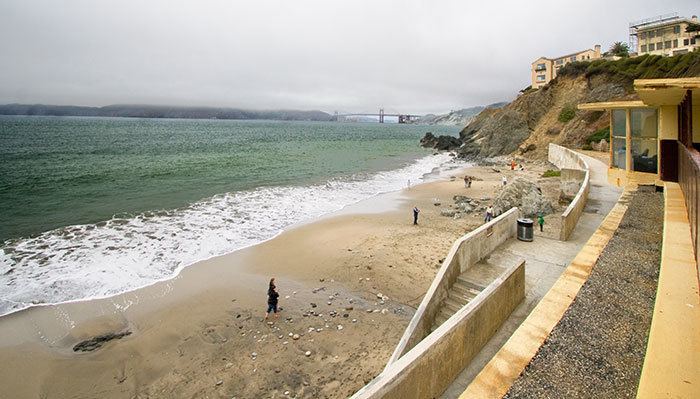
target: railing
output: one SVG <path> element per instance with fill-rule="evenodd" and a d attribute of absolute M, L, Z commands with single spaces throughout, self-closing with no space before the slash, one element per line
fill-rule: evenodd
<path fill-rule="evenodd" d="M 561 216 L 561 226 L 559 238 L 562 241 L 566 241 L 574 230 L 587 202 L 590 186 L 590 173 L 589 166 L 578 153 L 550 142 L 548 152 L 548 160 L 562 170 L 571 169 L 584 172 L 580 187 L 575 197 L 566 209 Z"/>
<path fill-rule="evenodd" d="M 450 289 L 457 279 L 457 277 L 482 259 L 504 242 L 515 236 L 517 227 L 518 209 L 514 207 L 508 211 L 489 222 L 484 224 L 460 238 L 454 243 L 432 283 L 387 364 L 387 368 L 428 335 L 438 313 L 442 302 L 447 296 Z"/>
<path fill-rule="evenodd" d="M 692 148 L 688 148 L 680 142 L 678 142 L 679 151 L 678 152 L 678 172 L 679 184 L 684 194 L 695 254 L 696 261 L 700 261 L 700 249 L 698 237 L 698 232 L 700 228 L 700 153 L 696 150 Z"/>
<path fill-rule="evenodd" d="M 440 396 L 445 390 L 480 351 L 511 313 L 523 300 L 525 293 L 525 261 L 521 260 L 507 269 L 471 301 L 396 361 L 390 364 L 373 380 L 353 395 L 351 399 L 410 399 L 434 398 Z"/>

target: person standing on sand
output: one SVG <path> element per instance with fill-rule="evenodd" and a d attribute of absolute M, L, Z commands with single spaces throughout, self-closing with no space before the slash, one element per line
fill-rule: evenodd
<path fill-rule="evenodd" d="M 485 222 L 488 222 L 492 220 L 493 216 L 493 210 L 492 206 L 488 206 L 486 209 Z"/>
<path fill-rule="evenodd" d="M 503 176 L 502 179 L 502 185 L 505 186 L 507 185 L 507 180 L 506 176 Z"/>
<path fill-rule="evenodd" d="M 543 232 L 544 219 L 542 214 L 540 213 L 538 214 L 538 218 L 537 220 L 540 227 L 540 231 Z"/>
<path fill-rule="evenodd" d="M 265 315 L 265 320 L 267 320 L 271 312 L 274 312 L 276 319 L 278 316 L 278 301 L 279 293 L 277 293 L 275 284 L 274 283 L 275 280 L 273 276 L 269 283 L 268 294 L 268 307 L 267 311 Z"/>
<path fill-rule="evenodd" d="M 468 188 L 469 186 L 469 176 L 465 175 L 464 180 L 465 188 Z"/>
<path fill-rule="evenodd" d="M 470 176 L 468 180 L 468 188 L 471 188 L 472 182 L 472 177 Z"/>
<path fill-rule="evenodd" d="M 413 224 L 415 225 L 419 224 L 417 223 L 418 219 L 418 215 L 420 212 L 419 208 L 418 208 L 415 206 L 414 205 L 413 212 Z"/>

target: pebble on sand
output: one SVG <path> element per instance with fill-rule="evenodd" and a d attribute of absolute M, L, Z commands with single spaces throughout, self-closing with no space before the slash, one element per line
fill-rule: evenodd
<path fill-rule="evenodd" d="M 311 356 L 311 351 L 306 351 L 305 354 L 306 358 L 307 357 Z"/>

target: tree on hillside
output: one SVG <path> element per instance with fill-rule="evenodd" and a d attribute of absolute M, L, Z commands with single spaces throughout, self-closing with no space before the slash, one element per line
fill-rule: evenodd
<path fill-rule="evenodd" d="M 624 57 L 628 57 L 629 55 L 629 48 L 627 43 L 619 42 L 615 42 L 610 48 L 608 52 L 610 54 L 615 56 Z"/>

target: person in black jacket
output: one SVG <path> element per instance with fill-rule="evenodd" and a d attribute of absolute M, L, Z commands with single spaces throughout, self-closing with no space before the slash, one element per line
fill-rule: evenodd
<path fill-rule="evenodd" d="M 267 320 L 270 313 L 274 312 L 276 319 L 278 316 L 278 300 L 279 294 L 276 290 L 276 287 L 274 283 L 274 277 L 270 281 L 268 291 L 268 307 L 267 311 L 265 315 L 265 319 Z"/>

